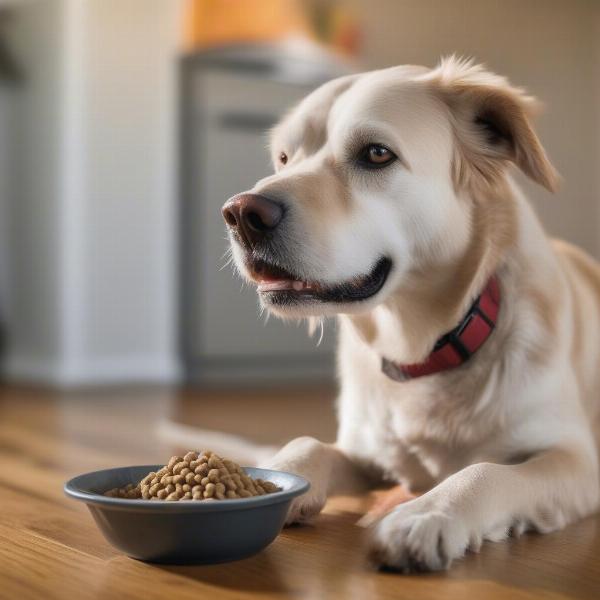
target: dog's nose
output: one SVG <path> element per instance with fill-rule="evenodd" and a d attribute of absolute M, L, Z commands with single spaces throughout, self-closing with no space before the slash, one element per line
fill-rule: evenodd
<path fill-rule="evenodd" d="M 236 231 L 247 245 L 251 246 L 262 240 L 265 235 L 275 229 L 281 221 L 284 213 L 281 205 L 259 194 L 247 193 L 242 193 L 228 200 L 221 210 L 226 223 L 231 229 Z"/>

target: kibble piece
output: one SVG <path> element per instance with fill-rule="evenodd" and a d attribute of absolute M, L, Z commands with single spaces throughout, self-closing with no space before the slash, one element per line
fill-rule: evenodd
<path fill-rule="evenodd" d="M 183 460 L 189 463 L 190 462 L 197 459 L 198 455 L 196 452 L 190 451 L 183 457 Z"/>
<path fill-rule="evenodd" d="M 182 460 L 182 461 L 174 465 L 172 471 L 174 475 L 178 475 L 183 469 L 188 467 L 189 463 L 185 461 Z"/>
<path fill-rule="evenodd" d="M 156 496 L 157 493 L 162 487 L 160 483 L 157 483 L 150 487 L 149 492 L 150 496 Z"/>
<path fill-rule="evenodd" d="M 203 496 L 206 498 L 212 497 L 215 493 L 216 487 L 214 483 L 207 483 L 206 486 Z"/>
<path fill-rule="evenodd" d="M 195 473 L 201 475 L 201 476 L 205 476 L 207 475 L 209 471 L 209 467 L 207 463 L 202 463 L 195 469 Z"/>
<path fill-rule="evenodd" d="M 238 487 L 235 482 L 235 481 L 230 477 L 224 481 L 226 487 L 229 491 L 233 491 L 237 490 Z"/>
<path fill-rule="evenodd" d="M 259 481 L 261 485 L 264 489 L 266 493 L 272 493 L 280 490 L 279 489 L 274 483 L 261 479 L 257 481 Z"/>
<path fill-rule="evenodd" d="M 216 468 L 220 468 L 223 464 L 219 457 L 213 454 L 208 460 L 208 466 L 212 469 Z"/>
<path fill-rule="evenodd" d="M 223 483 L 219 482 L 215 484 L 215 494 L 213 495 L 219 499 L 223 499 L 226 497 L 225 494 L 225 487 Z"/>
<path fill-rule="evenodd" d="M 154 478 L 156 474 L 154 472 L 150 472 L 140 483 L 142 485 L 148 484 Z"/>
<path fill-rule="evenodd" d="M 169 461 L 166 467 L 166 469 L 170 472 L 172 472 L 173 468 L 175 465 L 183 460 L 183 458 L 178 456 L 173 456 Z"/>

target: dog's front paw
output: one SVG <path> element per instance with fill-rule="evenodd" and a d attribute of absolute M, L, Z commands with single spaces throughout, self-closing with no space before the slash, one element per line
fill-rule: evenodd
<path fill-rule="evenodd" d="M 321 475 L 317 469 L 313 470 L 306 464 L 303 469 L 298 463 L 291 464 L 285 461 L 276 461 L 269 463 L 268 468 L 280 471 L 291 472 L 304 478 L 309 481 L 311 487 L 308 492 L 294 499 L 291 504 L 286 518 L 285 525 L 304 524 L 312 522 L 317 515 L 321 512 L 327 500 L 326 489 L 326 482 L 322 481 Z"/>
<path fill-rule="evenodd" d="M 442 570 L 448 568 L 452 560 L 463 556 L 469 544 L 469 535 L 466 527 L 460 518 L 456 518 L 437 510 L 430 510 L 420 505 L 419 500 L 413 500 L 397 508 L 386 516 L 373 527 L 370 543 L 370 556 L 375 566 L 396 570 L 404 573 Z"/>
<path fill-rule="evenodd" d="M 290 472 L 305 478 L 309 481 L 311 487 L 307 493 L 293 500 L 285 522 L 286 525 L 306 523 L 310 522 L 320 513 L 326 502 L 329 472 L 321 455 L 325 445 L 313 438 L 303 437 L 292 441 L 279 452 L 274 458 L 267 462 L 264 466 L 269 469 Z"/>
<path fill-rule="evenodd" d="M 297 524 L 304 524 L 312 522 L 321 511 L 326 503 L 326 496 L 314 494 L 310 491 L 303 495 L 293 500 L 287 515 L 285 523 L 286 526 Z"/>

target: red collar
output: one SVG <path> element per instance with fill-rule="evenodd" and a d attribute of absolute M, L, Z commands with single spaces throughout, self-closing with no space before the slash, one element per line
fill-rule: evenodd
<path fill-rule="evenodd" d="M 433 350 L 424 362 L 415 364 L 405 365 L 382 359 L 382 372 L 395 381 L 404 381 L 436 373 L 457 367 L 468 361 L 471 357 L 485 342 L 493 331 L 498 317 L 500 301 L 500 290 L 497 277 L 492 276 L 479 297 L 474 301 L 469 310 L 458 326 L 440 338 L 435 345 Z"/>

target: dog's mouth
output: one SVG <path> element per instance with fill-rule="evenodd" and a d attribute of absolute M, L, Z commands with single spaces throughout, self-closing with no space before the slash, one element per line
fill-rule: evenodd
<path fill-rule="evenodd" d="M 392 262 L 388 257 L 382 257 L 376 263 L 369 273 L 358 276 L 338 284 L 326 284 L 315 281 L 304 280 L 296 276 L 291 272 L 264 260 L 258 260 L 250 262 L 246 266 L 252 278 L 257 283 L 257 290 L 263 300 L 269 304 L 280 306 L 311 302 L 323 302 L 340 304 L 363 301 L 377 294 L 383 287 L 391 270 Z"/>

